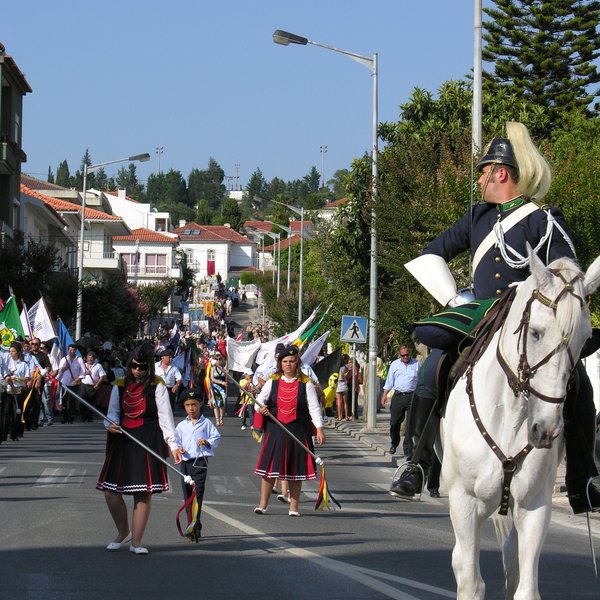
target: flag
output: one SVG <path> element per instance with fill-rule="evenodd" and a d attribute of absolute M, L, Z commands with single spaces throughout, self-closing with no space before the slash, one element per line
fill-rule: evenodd
<path fill-rule="evenodd" d="M 43 341 L 49 340 L 56 337 L 56 333 L 45 303 L 42 296 L 38 302 L 37 302 L 27 311 L 28 319 L 32 333 L 32 335 Z"/>
<path fill-rule="evenodd" d="M 327 309 L 316 323 L 309 329 L 303 333 L 302 333 L 292 342 L 300 348 L 305 344 L 311 341 L 326 316 L 333 305 L 333 302 Z M 318 306 L 316 310 L 318 310 Z"/>
<path fill-rule="evenodd" d="M 170 345 L 173 347 L 175 356 L 179 353 L 179 347 L 180 335 L 177 324 L 176 322 L 173 327 L 170 331 Z"/>
<path fill-rule="evenodd" d="M 236 335 L 235 341 L 241 342 L 243 339 L 243 328 L 238 335 L 237 337 Z"/>
<path fill-rule="evenodd" d="M 57 321 L 57 330 L 61 352 L 61 356 L 66 356 L 68 352 L 68 347 L 70 344 L 74 344 L 74 340 L 70 334 L 60 318 Z"/>
<path fill-rule="evenodd" d="M 341 365 L 341 359 L 342 349 L 340 347 L 325 358 L 314 365 L 313 370 L 316 374 L 322 388 L 325 389 L 328 385 L 329 377 L 334 373 L 338 373 Z"/>
<path fill-rule="evenodd" d="M 4 304 L 2 311 L 0 311 L 0 334 L 1 340 L 0 344 L 3 350 L 8 350 L 11 344 L 19 336 L 25 337 L 25 334 L 20 319 L 19 313 L 15 297 L 11 295 L 9 299 Z"/>
<path fill-rule="evenodd" d="M 242 372 L 248 368 L 252 367 L 254 360 L 262 346 L 260 339 L 251 340 L 244 342 L 239 341 L 227 336 L 227 369 Z"/>
<path fill-rule="evenodd" d="M 316 340 L 311 343 L 310 344 L 301 356 L 302 364 L 305 365 L 311 366 L 315 363 L 318 356 L 321 351 L 330 332 L 328 331 L 323 334 Z"/>
<path fill-rule="evenodd" d="M 23 302 L 23 307 L 20 314 L 20 321 L 24 332 L 26 337 L 30 338 L 32 337 L 32 333 L 29 321 L 27 314 L 26 306 Z"/>

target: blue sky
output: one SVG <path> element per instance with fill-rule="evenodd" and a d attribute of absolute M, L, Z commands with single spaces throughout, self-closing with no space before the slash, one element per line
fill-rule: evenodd
<path fill-rule="evenodd" d="M 103 162 L 142 152 L 151 152 L 152 161 L 138 165 L 138 177 L 143 181 L 159 168 L 156 148 L 162 145 L 161 170 L 178 169 L 186 179 L 192 167 L 205 168 L 211 155 L 224 168 L 226 175 L 235 176 L 237 163 L 242 188 L 258 166 L 268 181 L 275 176 L 288 180 L 304 177 L 313 165 L 321 172 L 320 146 L 328 146 L 323 160 L 326 180 L 336 169 L 349 168 L 353 159 L 371 148 L 372 85 L 370 71 L 343 55 L 313 46 L 278 46 L 271 41 L 274 29 L 283 29 L 332 46 L 369 56 L 379 54 L 379 121 L 397 121 L 400 107 L 416 85 L 434 92 L 445 80 L 463 78 L 473 67 L 473 0 L 207 0 L 139 1 L 13 0 L 3 5 L 3 29 L 0 39 L 34 90 L 24 98 L 23 147 L 29 159 L 22 170 L 45 180 L 49 165 L 54 170 L 66 158 L 72 173 L 78 168 L 85 149 L 89 148 L 93 162 Z M 111 176 L 118 166 L 106 168 Z"/>

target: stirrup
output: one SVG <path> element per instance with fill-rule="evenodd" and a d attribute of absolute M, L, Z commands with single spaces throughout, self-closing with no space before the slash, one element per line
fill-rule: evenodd
<path fill-rule="evenodd" d="M 415 463 L 411 461 L 406 461 L 398 466 L 394 472 L 390 488 L 393 484 L 409 466 L 420 469 L 422 480 L 421 490 L 412 497 L 393 496 L 401 500 L 414 501 L 420 502 L 422 497 L 423 490 L 426 486 L 426 481 L 424 469 L 422 467 L 419 463 Z"/>

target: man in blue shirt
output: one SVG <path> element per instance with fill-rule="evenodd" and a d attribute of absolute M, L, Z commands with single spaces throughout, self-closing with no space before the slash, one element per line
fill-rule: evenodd
<path fill-rule="evenodd" d="M 381 406 L 385 407 L 389 390 L 394 390 L 390 408 L 390 434 L 391 442 L 390 453 L 394 454 L 400 441 L 400 428 L 410 408 L 413 395 L 417 384 L 419 365 L 418 361 L 411 358 L 409 349 L 406 345 L 402 345 L 399 350 L 399 358 L 391 363 L 381 397 Z M 403 446 L 405 456 L 410 454 L 410 441 L 405 434 Z"/>

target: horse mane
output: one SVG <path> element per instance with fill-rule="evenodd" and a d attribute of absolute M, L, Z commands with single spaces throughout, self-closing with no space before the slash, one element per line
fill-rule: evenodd
<path fill-rule="evenodd" d="M 558 258 L 548 265 L 548 269 L 556 272 L 560 272 L 567 282 L 574 280 L 572 284 L 574 295 L 570 293 L 563 294 L 557 305 L 556 314 L 556 323 L 563 336 L 570 336 L 579 325 L 582 318 L 582 309 L 579 297 L 585 301 L 586 294 L 583 281 L 583 274 L 575 261 L 569 258 Z M 560 281 L 559 290 L 564 286 L 563 282 L 554 278 L 551 278 L 556 282 Z M 551 297 L 552 301 L 556 298 Z"/>

